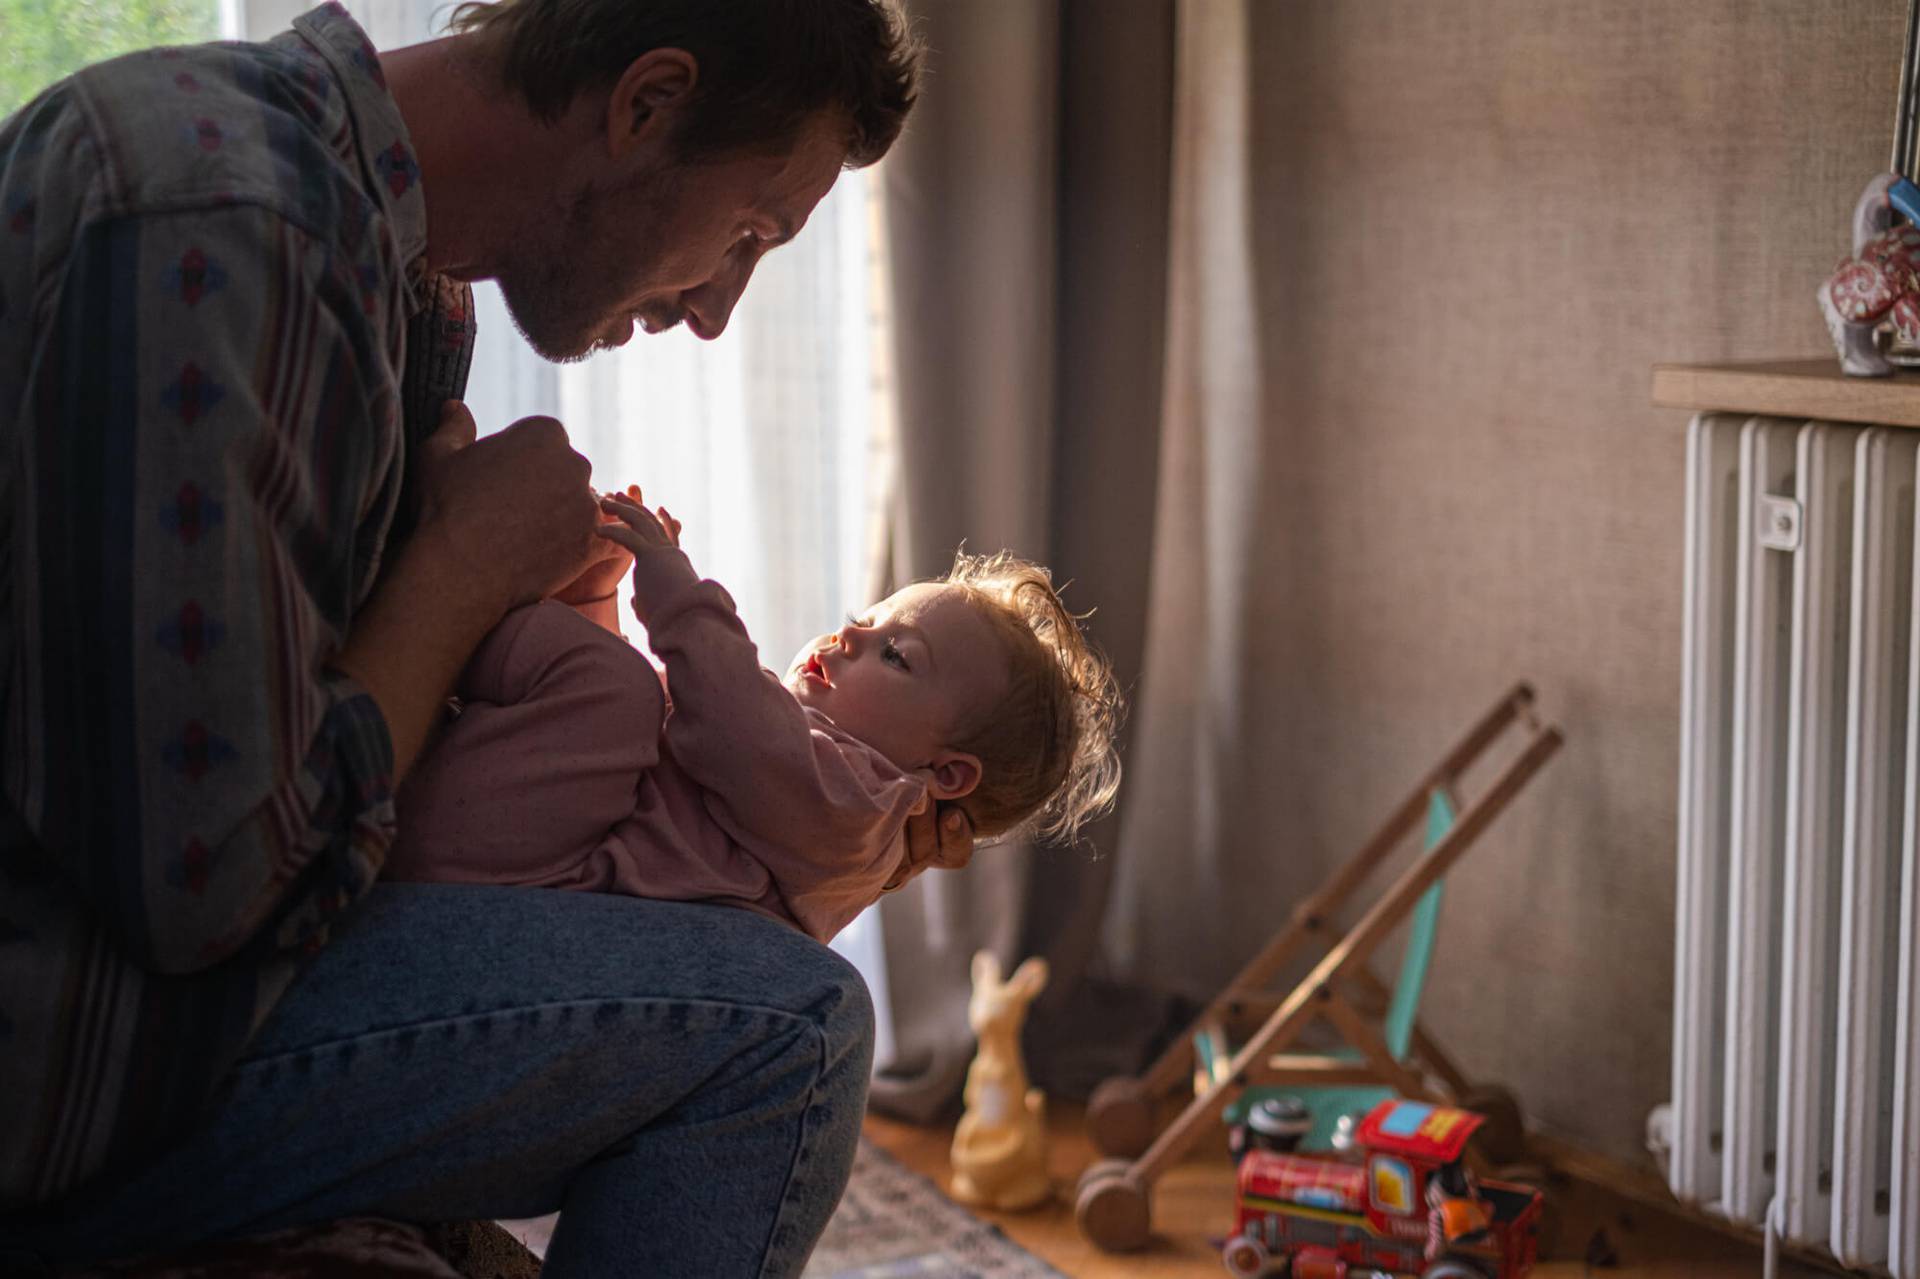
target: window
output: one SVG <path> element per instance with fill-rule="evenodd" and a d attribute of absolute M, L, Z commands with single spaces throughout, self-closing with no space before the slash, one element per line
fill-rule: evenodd
<path fill-rule="evenodd" d="M 1403 1161 L 1392 1157 L 1375 1155 L 1370 1166 L 1371 1203 L 1378 1211 L 1398 1215 L 1412 1214 L 1414 1206 L 1412 1169 Z"/>
<path fill-rule="evenodd" d="M 201 42 L 235 35 L 239 29 L 238 0 L 0 0 L 0 31 L 4 31 L 5 57 L 0 57 L 0 119 L 12 113 L 52 83 L 85 66 L 132 50 L 157 45 Z"/>

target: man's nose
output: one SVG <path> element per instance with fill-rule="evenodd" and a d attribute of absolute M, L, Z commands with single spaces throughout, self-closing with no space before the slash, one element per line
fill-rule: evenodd
<path fill-rule="evenodd" d="M 719 337 L 726 327 L 733 311 L 752 276 L 755 263 L 749 262 L 743 265 L 730 263 L 705 283 L 683 295 L 689 329 L 700 339 L 710 341 Z"/>

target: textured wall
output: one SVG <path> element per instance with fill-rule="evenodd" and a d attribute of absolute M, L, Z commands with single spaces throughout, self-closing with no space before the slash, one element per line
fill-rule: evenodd
<path fill-rule="evenodd" d="M 1512 1081 L 1537 1117 L 1621 1155 L 1636 1154 L 1646 1109 L 1668 1096 L 1684 415 L 1648 407 L 1651 363 L 1816 355 L 1826 349 L 1812 291 L 1841 252 L 1854 196 L 1887 158 L 1904 5 L 1892 0 L 1754 0 L 1255 3 L 1254 208 L 1265 383 L 1262 603 L 1247 626 L 1270 642 L 1248 685 L 1260 722 L 1235 785 L 1242 804 L 1279 821 L 1281 836 L 1235 853 L 1270 907 L 1354 845 L 1462 722 L 1519 673 L 1534 678 L 1570 746 L 1452 880 L 1428 1010 L 1471 1069 Z M 1248 893 L 1194 953 L 1250 953 L 1275 919 Z"/>

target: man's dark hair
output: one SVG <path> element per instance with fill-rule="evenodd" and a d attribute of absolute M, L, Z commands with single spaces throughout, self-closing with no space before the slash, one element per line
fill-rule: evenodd
<path fill-rule="evenodd" d="M 695 160 L 745 151 L 780 151 L 793 146 L 806 123 L 823 111 L 836 112 L 848 125 L 847 167 L 863 167 L 879 159 L 895 141 L 915 100 L 921 52 L 895 0 L 498 0 L 460 4 L 449 25 L 453 31 L 481 33 L 493 44 L 506 85 L 521 95 L 539 120 L 557 121 L 580 92 L 611 87 L 635 58 L 654 48 L 680 48 L 698 60 L 698 77 L 688 119 L 674 141 L 680 159 Z"/>

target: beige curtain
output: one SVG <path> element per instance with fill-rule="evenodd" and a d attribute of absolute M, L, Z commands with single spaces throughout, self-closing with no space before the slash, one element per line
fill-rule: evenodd
<path fill-rule="evenodd" d="M 910 0 L 909 8 L 931 51 L 924 97 L 885 171 L 900 398 L 899 483 L 890 541 L 895 582 L 943 572 L 960 543 L 979 551 L 1006 548 L 1050 563 L 1079 608 L 1098 607 L 1093 631 L 1129 681 L 1138 670 L 1154 464 L 1164 266 L 1170 0 Z M 984 849 L 964 874 L 929 874 L 882 904 L 894 1051 L 875 1076 L 875 1107 L 911 1118 L 931 1118 L 955 1098 L 973 1047 L 965 1019 L 971 953 L 989 946 L 1006 962 L 1046 954 L 1055 979 L 1030 1020 L 1028 1050 L 1037 1078 L 1053 1088 L 1077 1092 L 1099 1068 L 1084 1064 L 1102 988 L 1086 979 L 1106 898 L 1112 823 L 1076 850 Z M 1122 1017 L 1135 1040 L 1152 1019 Z"/>
<path fill-rule="evenodd" d="M 898 512 L 892 527 L 892 575 L 896 584 L 942 572 L 962 542 L 977 550 L 1005 547 L 1039 559 L 1048 555 L 1046 495 L 1051 476 L 1055 282 L 1054 193 L 1058 4 L 1050 0 L 926 0 L 911 9 L 930 50 L 929 81 L 907 135 L 886 166 L 900 414 Z M 1015 948 L 1028 899 L 1024 847 L 989 850 L 965 874 L 930 874 L 884 903 L 882 919 L 894 1029 L 894 1060 L 880 1063 L 873 1094 L 877 1107 L 924 1119 L 948 1102 L 965 1070 L 969 957 L 982 946 L 1006 956 Z"/>
<path fill-rule="evenodd" d="M 1237 787 L 1244 774 L 1247 722 L 1260 714 L 1248 683 L 1251 669 L 1272 659 L 1271 637 L 1252 634 L 1248 612 L 1258 585 L 1250 580 L 1262 468 L 1261 331 L 1249 207 L 1249 0 L 1183 0 L 1178 9 L 1165 367 L 1144 679 L 1135 709 L 1136 741 L 1119 844 L 1116 891 L 1105 921 L 1106 948 L 1142 979 L 1173 987 L 1188 984 L 1189 974 L 1237 966 L 1218 911 L 1237 895 L 1223 855 L 1259 833 Z"/>

